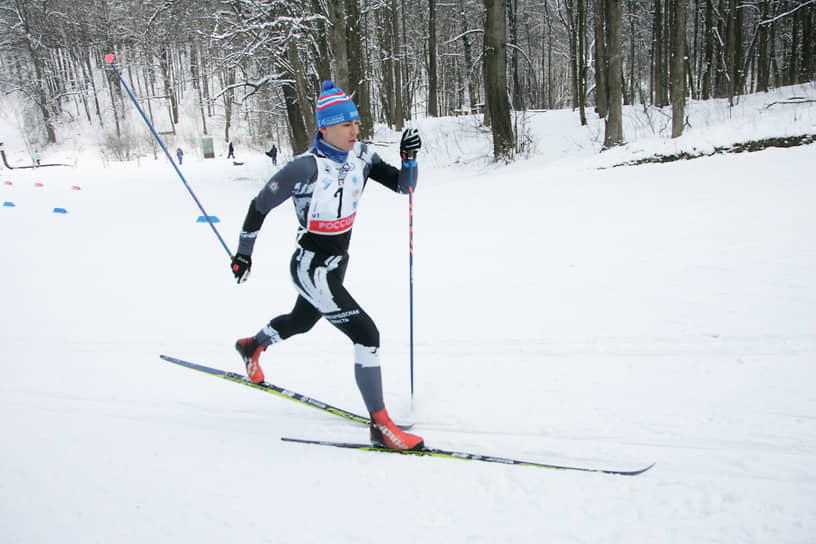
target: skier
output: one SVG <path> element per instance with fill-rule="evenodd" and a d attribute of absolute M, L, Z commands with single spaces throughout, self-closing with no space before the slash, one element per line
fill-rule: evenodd
<path fill-rule="evenodd" d="M 178 149 L 177 147 L 176 153 L 178 160 L 179 165 L 182 165 L 183 161 L 183 154 L 184 156 L 183 150 L 179 147 Z"/>
<path fill-rule="evenodd" d="M 229 142 L 227 159 L 228 158 L 235 158 L 234 151 L 234 147 L 232 142 Z"/>
<path fill-rule="evenodd" d="M 384 404 L 379 356 L 380 338 L 376 324 L 352 297 L 343 284 L 349 257 L 347 252 L 358 204 L 368 177 L 398 193 L 408 193 L 417 179 L 415 152 L 421 148 L 421 140 L 417 129 L 405 129 L 399 147 L 403 160 L 401 170 L 385 162 L 375 151 L 357 140 L 359 129 L 359 114 L 353 101 L 330 81 L 324 81 L 315 112 L 319 129 L 309 150 L 288 163 L 277 172 L 251 202 L 244 221 L 236 254 L 232 260 L 232 271 L 239 284 L 248 279 L 255 241 L 267 213 L 291 197 L 299 223 L 298 244 L 290 263 L 290 274 L 299 295 L 290 313 L 277 316 L 253 337 L 239 339 L 234 346 L 244 361 L 248 375 L 253 382 L 260 383 L 265 379 L 258 359 L 268 346 L 310 330 L 323 316 L 353 342 L 355 380 L 371 417 L 370 434 L 373 445 L 395 449 L 422 449 L 423 438 L 402 431 L 389 417 Z"/>
<path fill-rule="evenodd" d="M 266 155 L 270 157 L 273 161 L 273 165 L 277 165 L 277 158 L 278 150 L 275 144 L 273 144 L 269 151 L 266 152 Z"/>

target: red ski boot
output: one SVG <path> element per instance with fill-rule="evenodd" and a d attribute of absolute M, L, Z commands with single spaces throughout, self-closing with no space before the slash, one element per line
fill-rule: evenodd
<path fill-rule="evenodd" d="M 247 374 L 252 382 L 257 383 L 263 382 L 265 378 L 262 370 L 259 364 L 259 358 L 262 352 L 267 348 L 259 344 L 253 337 L 236 340 L 235 348 L 241 356 L 246 366 Z"/>
<path fill-rule="evenodd" d="M 387 409 L 383 409 L 371 414 L 370 432 L 372 445 L 376 447 L 401 450 L 420 450 L 424 448 L 424 443 L 421 437 L 402 431 L 391 419 L 386 410 Z"/>

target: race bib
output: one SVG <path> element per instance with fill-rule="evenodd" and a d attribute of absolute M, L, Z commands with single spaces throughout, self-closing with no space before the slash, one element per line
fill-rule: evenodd
<path fill-rule="evenodd" d="M 338 167 L 327 161 L 319 161 L 320 173 L 315 185 L 308 216 L 308 230 L 320 234 L 339 234 L 352 229 L 359 200 L 363 190 L 362 171 L 358 161 L 348 162 Z"/>

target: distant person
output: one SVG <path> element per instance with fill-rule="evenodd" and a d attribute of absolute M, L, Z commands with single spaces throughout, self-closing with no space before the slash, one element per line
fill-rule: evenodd
<path fill-rule="evenodd" d="M 234 151 L 234 147 L 232 142 L 230 142 L 229 145 L 228 149 L 228 153 L 227 158 L 235 158 Z"/>
<path fill-rule="evenodd" d="M 273 144 L 270 150 L 266 153 L 273 161 L 273 165 L 277 165 L 277 156 L 278 152 L 277 147 Z"/>
<path fill-rule="evenodd" d="M 182 149 L 179 147 L 178 149 L 177 147 L 176 153 L 178 160 L 179 165 L 181 165 L 183 162 L 183 158 L 184 154 Z"/>
<path fill-rule="evenodd" d="M 40 166 L 41 160 L 41 159 L 40 155 L 38 151 L 35 151 L 34 156 L 34 161 L 35 159 L 36 166 Z"/>

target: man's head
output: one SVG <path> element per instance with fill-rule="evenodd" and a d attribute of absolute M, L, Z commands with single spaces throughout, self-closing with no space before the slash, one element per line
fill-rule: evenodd
<path fill-rule="evenodd" d="M 322 87 L 323 91 L 319 95 L 315 111 L 317 123 L 324 140 L 331 145 L 343 151 L 350 151 L 356 142 L 359 131 L 359 114 L 353 101 L 340 89 L 335 87 L 332 81 L 328 80 L 323 82 Z"/>

